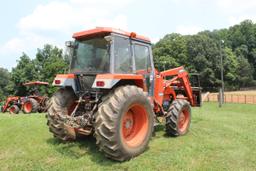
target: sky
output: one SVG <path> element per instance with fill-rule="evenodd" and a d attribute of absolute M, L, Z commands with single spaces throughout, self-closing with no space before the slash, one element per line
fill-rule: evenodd
<path fill-rule="evenodd" d="M 152 42 L 156 42 L 161 39 L 164 35 L 175 32 L 185 35 L 188 34 L 195 34 L 200 31 L 227 28 L 246 19 L 250 19 L 255 22 L 256 20 L 256 0 L 173 0 L 30 0 L 22 1 L 9 0 L 1 2 L 0 11 L 0 17 L 1 25 L 0 30 L 1 34 L 0 39 L 0 66 L 10 70 L 15 67 L 19 58 L 24 51 L 30 58 L 34 58 L 38 48 L 43 48 L 43 45 L 47 43 L 54 45 L 60 48 L 64 48 L 65 41 L 72 40 L 72 33 L 80 31 L 94 28 L 97 26 L 110 27 L 114 27 L 146 36 L 150 38 Z"/>

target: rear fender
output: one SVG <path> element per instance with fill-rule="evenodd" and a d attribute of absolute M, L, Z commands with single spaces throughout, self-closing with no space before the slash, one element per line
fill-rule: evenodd
<path fill-rule="evenodd" d="M 77 89 L 76 87 L 75 80 L 75 75 L 73 74 L 59 74 L 57 75 L 56 76 L 52 84 L 53 86 L 60 87 L 72 87 L 75 93 Z"/>
<path fill-rule="evenodd" d="M 141 87 L 145 92 L 146 90 L 146 88 L 144 84 L 144 78 L 142 75 L 126 74 L 98 74 L 96 77 L 92 86 L 92 88 L 107 89 L 111 89 L 116 85 L 122 81 L 129 81 L 133 82 L 136 86 Z"/>

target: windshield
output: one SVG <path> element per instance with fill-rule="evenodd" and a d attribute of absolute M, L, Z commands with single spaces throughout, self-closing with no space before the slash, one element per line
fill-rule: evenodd
<path fill-rule="evenodd" d="M 75 44 L 74 54 L 72 58 L 71 65 L 71 69 L 70 67 L 71 72 L 109 72 L 109 68 L 110 66 L 109 62 L 110 60 L 109 49 L 109 45 L 107 41 L 102 37 L 100 38 L 95 38 L 88 40 L 80 41 L 76 41 Z"/>

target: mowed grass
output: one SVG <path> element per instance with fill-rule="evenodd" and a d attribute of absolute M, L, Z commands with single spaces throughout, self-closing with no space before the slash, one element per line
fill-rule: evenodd
<path fill-rule="evenodd" d="M 143 154 L 129 161 L 120 163 L 105 158 L 103 153 L 99 152 L 96 145 L 93 136 L 76 142 L 66 143 L 62 143 L 52 137 L 48 130 L 44 114 L 16 115 L 0 114 L 0 170 L 98 170 L 164 170 L 256 170 L 256 105 L 232 104 L 225 104 L 223 108 L 219 109 L 217 103 L 205 103 L 202 108 L 194 108 L 192 122 L 190 132 L 185 136 L 175 138 L 165 136 L 163 127 L 159 126 L 155 135 L 150 142 L 149 147 Z"/>

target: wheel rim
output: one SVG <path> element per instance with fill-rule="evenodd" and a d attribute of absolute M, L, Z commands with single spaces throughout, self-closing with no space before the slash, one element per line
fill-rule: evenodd
<path fill-rule="evenodd" d="M 32 110 L 32 106 L 31 102 L 26 102 L 24 105 L 24 110 L 26 113 L 30 113 Z"/>
<path fill-rule="evenodd" d="M 180 131 L 182 132 L 186 131 L 187 128 L 189 123 L 190 117 L 188 109 L 183 109 L 181 113 L 180 114 L 178 125 Z"/>
<path fill-rule="evenodd" d="M 137 104 L 136 105 L 132 105 L 124 115 L 122 119 L 122 138 L 125 143 L 126 144 L 131 147 L 136 147 L 142 144 L 148 132 L 149 122 L 149 120 L 148 115 L 146 110 L 143 105 Z"/>
<path fill-rule="evenodd" d="M 16 111 L 15 107 L 11 107 L 9 110 L 9 112 L 13 114 L 14 112 L 15 114 L 15 109 Z"/>

